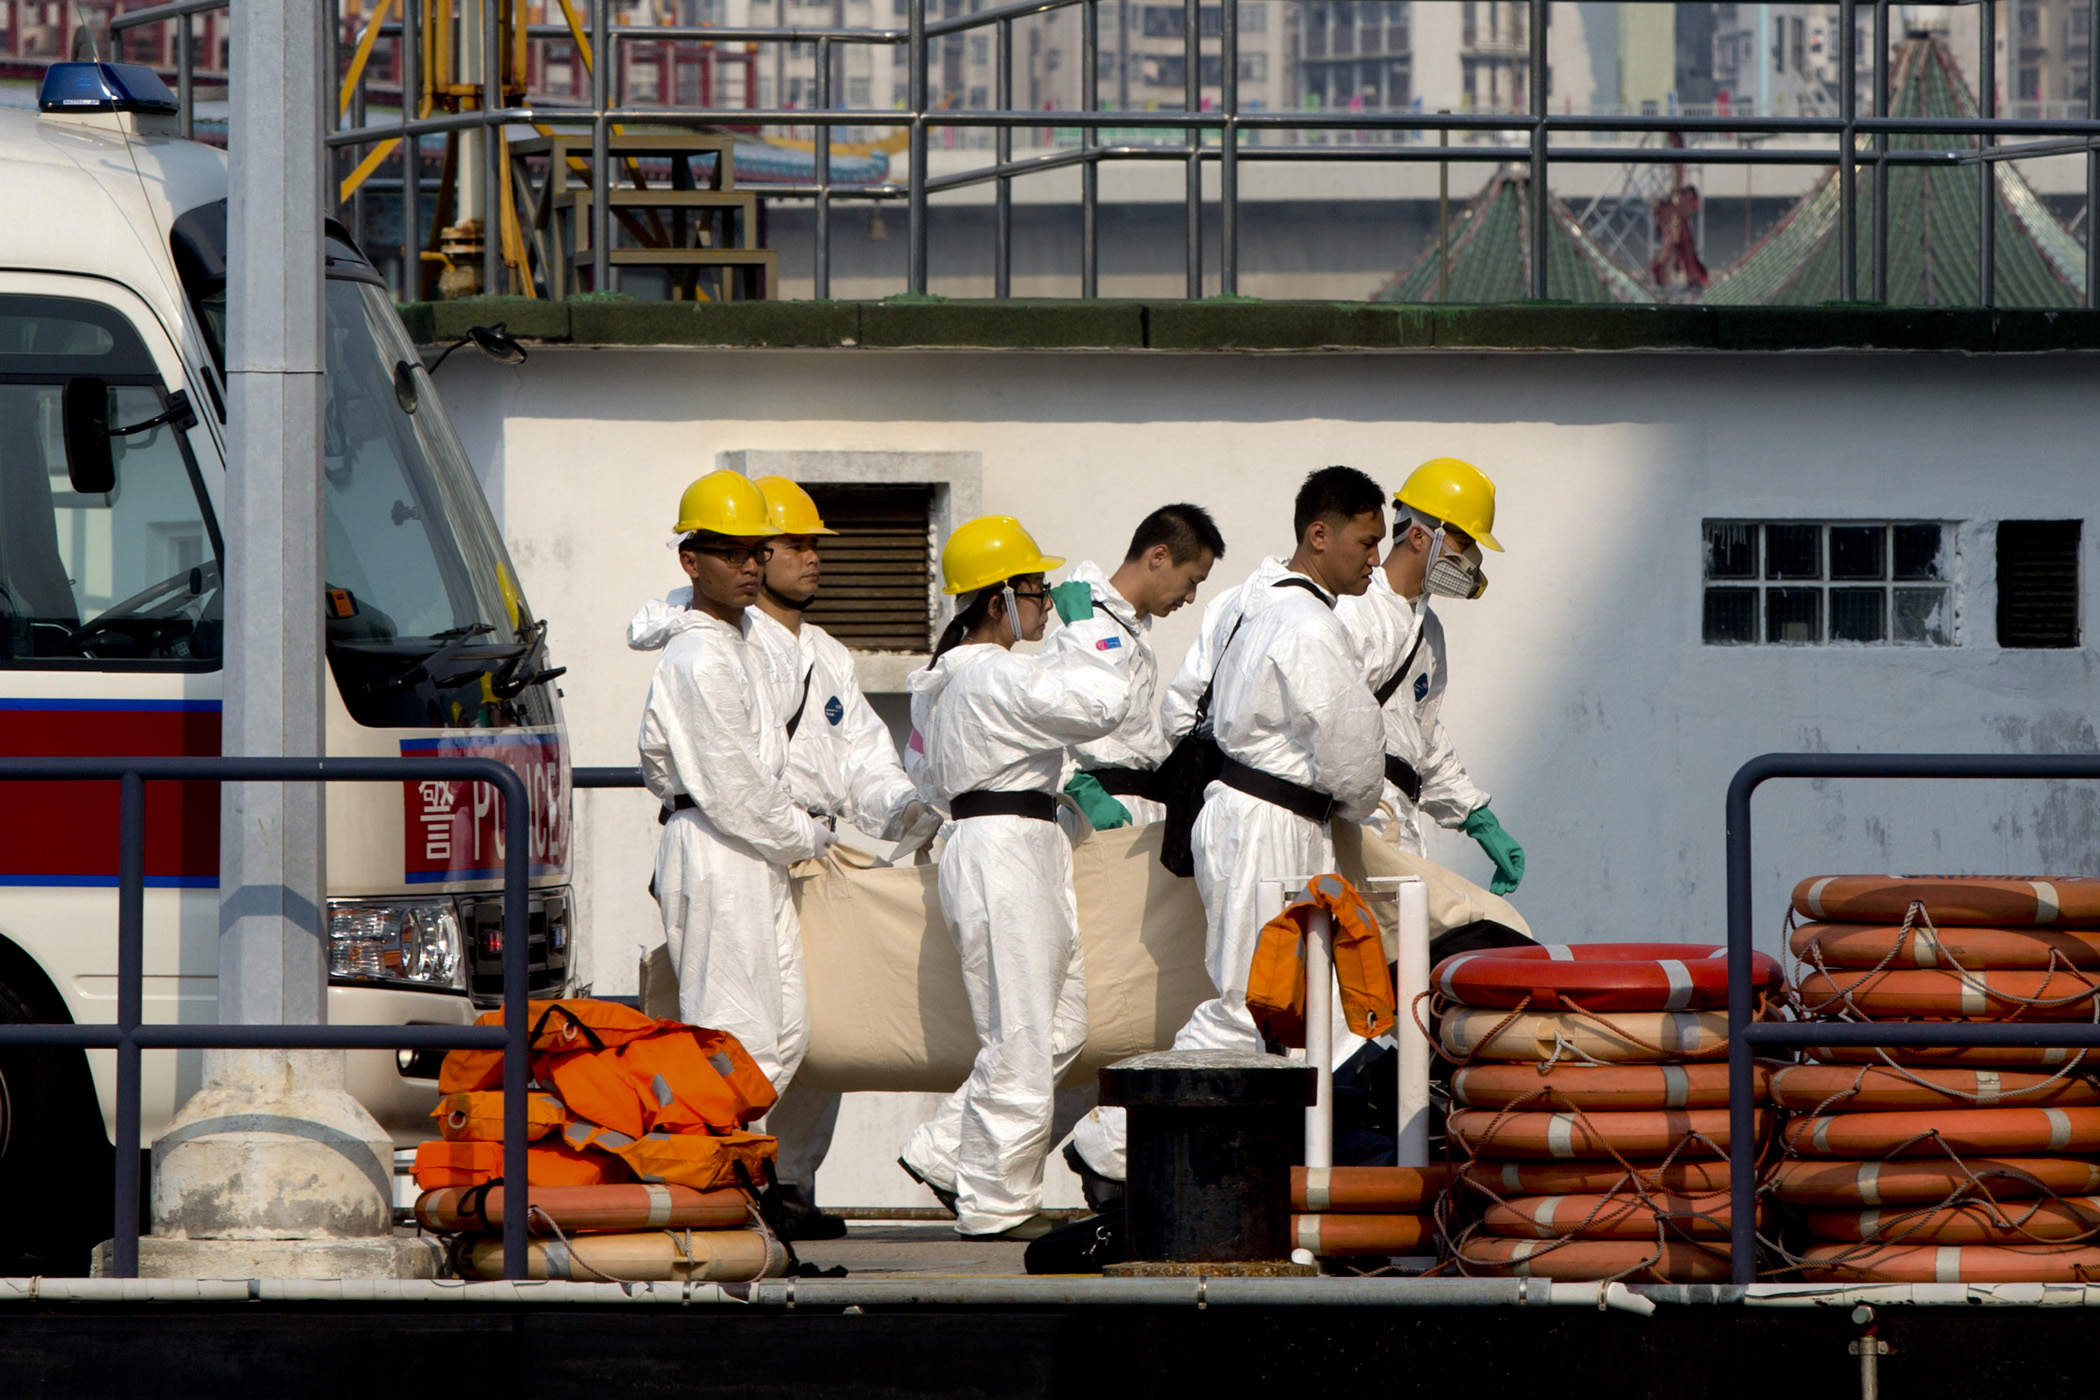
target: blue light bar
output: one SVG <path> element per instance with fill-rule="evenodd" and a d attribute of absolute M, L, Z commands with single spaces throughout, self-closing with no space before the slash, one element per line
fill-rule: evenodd
<path fill-rule="evenodd" d="M 38 104 L 40 112 L 137 112 L 174 115 L 180 112 L 178 100 L 152 69 L 141 65 L 88 62 L 61 62 L 48 66 L 39 93 Z"/>

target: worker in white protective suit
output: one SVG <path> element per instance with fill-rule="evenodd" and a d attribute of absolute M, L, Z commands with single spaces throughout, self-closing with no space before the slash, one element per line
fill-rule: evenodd
<path fill-rule="evenodd" d="M 1130 709 L 1132 647 L 1115 621 L 1099 616 L 1068 624 L 1084 643 L 1024 656 L 1010 650 L 1017 641 L 1040 639 L 1052 605 L 1042 575 L 1064 561 L 1044 556 L 1018 520 L 996 515 L 958 527 L 941 552 L 944 591 L 959 600 L 930 665 L 911 678 L 913 722 L 925 781 L 954 817 L 937 873 L 940 905 L 958 948 L 979 1048 L 967 1081 L 910 1137 L 899 1162 L 956 1212 L 958 1232 L 969 1238 L 1035 1239 L 1052 1227 L 1040 1210 L 1044 1160 L 1052 1140 L 1055 1086 L 1082 1049 L 1089 1024 L 1070 844 L 1055 818 L 1066 749 L 1113 732 Z"/>
<path fill-rule="evenodd" d="M 1364 593 L 1384 534 L 1384 491 L 1362 472 L 1336 465 L 1310 474 L 1294 506 L 1297 548 L 1288 560 L 1264 559 L 1248 579 L 1207 607 L 1200 635 L 1171 683 L 1163 705 L 1164 729 L 1175 740 L 1192 729 L 1205 709 L 1225 764 L 1219 780 L 1209 784 L 1191 836 L 1195 878 L 1206 917 L 1205 965 L 1219 994 L 1196 1009 L 1174 1039 L 1174 1048 L 1261 1051 L 1264 1044 L 1245 1002 L 1258 931 L 1279 911 L 1275 882 L 1327 872 L 1335 866 L 1329 819 L 1364 820 L 1377 810 L 1382 782 L 1382 722 L 1355 641 L 1334 613 L 1337 598 Z M 1124 1110 L 1095 1108 L 1075 1129 L 1072 1146 L 1090 1194 L 1126 1176 Z"/>
<path fill-rule="evenodd" d="M 693 483 L 681 501 L 677 543 L 680 563 L 691 581 L 689 604 L 665 622 L 663 648 L 643 718 L 638 746 L 645 783 L 664 805 L 654 882 L 671 959 L 678 972 L 680 1019 L 734 1034 L 777 1090 L 787 1087 L 808 1046 L 808 1025 L 799 931 L 787 876 L 790 865 L 820 855 L 832 842 L 832 831 L 793 800 L 786 781 L 787 743 L 766 658 L 749 641 L 754 601 L 777 529 L 758 487 L 734 472 L 716 471 Z"/>
<path fill-rule="evenodd" d="M 1424 854 L 1420 815 L 1475 838 L 1496 868 L 1489 888 L 1498 895 L 1515 891 L 1524 873 L 1524 853 L 1489 809 L 1489 795 L 1471 782 L 1439 717 L 1448 673 L 1445 634 L 1430 597 L 1473 599 L 1486 590 L 1480 550 L 1502 550 L 1494 535 L 1495 485 L 1476 466 L 1448 456 L 1422 463 L 1395 494 L 1394 543 L 1363 596 L 1342 599 L 1335 610 L 1361 647 L 1368 681 L 1382 706 L 1385 735 L 1385 803 L 1395 817 L 1383 834 L 1408 852 Z"/>
<path fill-rule="evenodd" d="M 861 690 L 848 648 L 803 615 L 817 598 L 822 576 L 821 541 L 838 533 L 826 525 L 809 493 L 785 477 L 769 476 L 756 480 L 779 529 L 753 611 L 752 642 L 769 653 L 787 680 L 785 703 L 789 791 L 798 804 L 885 840 L 899 841 L 912 834 L 930 836 L 939 823 L 903 770 L 894 739 Z M 790 1239 L 835 1239 L 846 1234 L 846 1222 L 817 1209 L 814 1182 L 834 1135 L 841 1102 L 839 1093 L 792 1083 L 766 1118 L 763 1129 L 777 1138 L 776 1180 Z"/>
<path fill-rule="evenodd" d="M 1051 587 L 1052 599 L 1065 626 L 1050 635 L 1045 650 L 1095 644 L 1095 630 L 1071 625 L 1104 617 L 1113 623 L 1132 652 L 1130 663 L 1132 699 L 1128 715 L 1112 734 L 1072 747 L 1066 791 L 1097 831 L 1149 823 L 1164 815 L 1164 806 L 1149 794 L 1152 775 L 1170 750 L 1159 720 L 1160 669 L 1148 637 L 1153 621 L 1190 603 L 1224 552 L 1224 541 L 1207 511 L 1198 506 L 1179 502 L 1153 511 L 1137 526 L 1125 557 L 1112 575 L 1106 575 L 1090 560 L 1075 565 L 1067 580 Z"/>

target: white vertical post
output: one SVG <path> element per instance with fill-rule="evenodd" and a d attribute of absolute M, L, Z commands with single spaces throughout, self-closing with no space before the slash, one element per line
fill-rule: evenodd
<path fill-rule="evenodd" d="M 322 217 L 332 200 L 323 145 L 324 113 L 334 111 L 323 62 L 326 20 L 319 0 L 242 0 L 233 15 L 234 80 L 230 85 L 228 275 L 228 456 L 223 524 L 227 543 L 222 750 L 227 756 L 319 756 L 323 743 L 322 534 L 321 455 L 323 344 Z M 324 1023 L 327 968 L 322 790 L 316 784 L 225 784 L 222 801 L 219 1017 L 229 1023 Z"/>
<path fill-rule="evenodd" d="M 1325 909 L 1313 910 L 1304 942 L 1305 982 L 1304 1014 L 1307 1061 L 1316 1069 L 1316 1102 L 1306 1110 L 1305 1162 L 1309 1169 L 1330 1168 L 1333 1164 L 1333 1033 L 1332 1021 L 1334 921 Z"/>
<path fill-rule="evenodd" d="M 1429 929 L 1427 888 L 1419 877 L 1406 877 L 1398 886 L 1396 1007 L 1397 1015 L 1394 1032 L 1398 1053 L 1398 1121 L 1396 1166 L 1419 1167 L 1429 1166 L 1430 1082 L 1432 1048 L 1411 1023 L 1417 997 L 1429 990 Z"/>

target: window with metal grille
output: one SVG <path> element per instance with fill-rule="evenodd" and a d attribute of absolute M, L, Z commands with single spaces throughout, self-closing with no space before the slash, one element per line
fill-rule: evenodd
<path fill-rule="evenodd" d="M 1942 522 L 1706 521 L 1702 639 L 1709 644 L 1817 645 L 1830 643 L 1948 645 L 1953 642 L 1950 527 Z"/>
<path fill-rule="evenodd" d="M 2080 644 L 2078 559 L 2082 522 L 2077 520 L 2050 521 L 2001 521 L 1997 533 L 1998 612 L 1997 627 L 1999 645 L 2009 648 L 2072 648 Z"/>
<path fill-rule="evenodd" d="M 847 646 L 857 650 L 923 653 L 930 650 L 934 610 L 931 519 L 934 491 L 932 486 L 805 484 L 827 525 L 839 534 L 822 542 L 823 577 L 818 598 L 805 615 Z"/>

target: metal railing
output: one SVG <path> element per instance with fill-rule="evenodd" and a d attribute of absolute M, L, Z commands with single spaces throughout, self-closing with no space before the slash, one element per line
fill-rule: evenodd
<path fill-rule="evenodd" d="M 413 1050 L 496 1049 L 504 1051 L 504 1277 L 522 1280 L 527 1270 L 528 939 L 507 935 L 503 942 L 504 996 L 502 1026 L 146 1024 L 143 1020 L 146 783 L 150 781 L 337 782 L 466 781 L 489 783 L 501 795 L 504 842 L 504 929 L 522 934 L 529 920 L 528 790 L 515 770 L 493 760 L 465 758 L 249 758 L 203 757 L 13 758 L 0 758 L 0 781 L 116 781 L 120 787 L 117 943 L 117 1020 L 113 1023 L 0 1023 L 0 1045 L 115 1050 L 115 1176 L 111 1271 L 116 1278 L 136 1277 L 138 1266 L 142 1055 L 145 1050 Z"/>
<path fill-rule="evenodd" d="M 1729 1062 L 1731 1265 L 1735 1284 L 1755 1283 L 1757 1256 L 1753 1061 L 1759 1049 L 1790 1050 L 1820 1046 L 1948 1048 L 1974 1046 L 2100 1048 L 2100 1024 L 2008 1022 L 1906 1022 L 1892 1023 L 1754 1022 L 1752 1000 L 1753 941 L 1751 799 L 1759 785 L 1777 779 L 2100 779 L 2100 755 L 1832 754 L 1764 754 L 1745 763 L 1731 780 L 1726 803 L 1726 859 L 1729 995 Z"/>
<path fill-rule="evenodd" d="M 1590 164 L 1817 165 L 1840 169 L 1839 299 L 1860 300 L 1858 173 L 1872 172 L 1870 299 L 1888 300 L 1889 261 L 1888 167 L 1976 165 L 1980 305 L 1995 305 L 1996 162 L 2072 154 L 2086 156 L 2085 226 L 2100 226 L 2100 81 L 2091 82 L 2082 118 L 1890 118 L 1889 0 L 1840 0 L 1836 116 L 1551 114 L 1545 0 L 1527 0 L 1526 112 L 1497 113 L 1244 110 L 1239 97 L 1239 0 L 1220 0 L 1218 105 L 1202 107 L 1201 3 L 1184 0 L 1185 107 L 1177 111 L 1103 109 L 1100 77 L 1102 0 L 1022 0 L 948 18 L 930 12 L 932 0 L 906 0 L 907 28 L 614 26 L 607 3 L 590 4 L 591 96 L 588 104 L 506 108 L 492 67 L 481 110 L 411 120 L 407 101 L 399 121 L 330 132 L 330 149 L 360 149 L 399 139 L 406 157 L 404 257 L 411 268 L 421 259 L 416 137 L 525 122 L 591 128 L 592 286 L 605 291 L 612 283 L 609 135 L 613 126 L 811 128 L 815 133 L 813 183 L 768 186 L 768 198 L 808 199 L 814 203 L 813 295 L 830 296 L 831 208 L 835 201 L 904 201 L 909 209 L 908 293 L 929 290 L 929 195 L 988 184 L 995 188 L 994 295 L 1012 294 L 1012 185 L 1017 178 L 1077 167 L 1081 180 L 1080 296 L 1099 295 L 1099 168 L 1110 160 L 1185 164 L 1186 286 L 1192 300 L 1205 292 L 1203 167 L 1217 167 L 1218 294 L 1239 294 L 1240 162 L 1513 162 L 1529 167 L 1525 227 L 1530 248 L 1545 249 L 1552 219 L 1548 180 L 1553 162 Z M 624 45 L 687 42 L 815 45 L 816 108 L 619 105 L 613 81 Z M 1080 64 L 1085 110 L 1012 110 L 1015 22 L 1076 6 L 1083 15 Z M 983 28 L 996 34 L 996 109 L 944 109 L 929 103 L 930 43 Z M 902 110 L 840 108 L 832 82 L 832 53 L 841 45 L 907 48 L 908 100 Z M 840 127 L 890 128 L 909 135 L 905 183 L 840 186 L 831 178 L 831 132 Z M 1590 140 L 1556 146 L 1553 136 L 1647 135 L 1833 137 L 1827 148 L 1631 147 Z M 928 171 L 928 133 L 935 128 L 991 129 L 996 135 L 993 164 L 937 176 Z M 1504 137 L 1509 144 L 1252 144 L 1263 133 L 1358 133 L 1433 137 L 1439 132 Z M 1979 8 L 1979 111 L 1995 111 L 1996 0 L 1957 0 Z M 1077 130 L 1077 149 L 1016 158 L 1011 133 L 1048 126 Z M 114 19 L 116 33 L 224 6 L 226 0 L 183 0 Z M 1858 12 L 1872 13 L 1871 116 L 1859 113 Z M 483 209 L 501 208 L 503 142 L 491 140 L 479 173 Z M 1954 150 L 1891 150 L 1890 135 L 1975 136 L 1978 145 Z M 2100 306 L 2100 236 L 2086 241 L 2086 305 Z M 483 239 L 483 287 L 497 288 L 506 268 L 498 238 Z M 1102 132 L 1156 131 L 1183 144 L 1101 144 Z M 1547 298 L 1548 257 L 1531 257 L 1529 295 Z M 528 39 L 575 43 L 566 25 L 530 25 Z M 487 52 L 499 51 L 496 5 L 484 6 Z M 2090 71 L 2100 76 L 2100 15 L 2087 39 Z M 411 32 L 424 5 L 442 0 L 401 0 Z M 416 44 L 403 48 L 404 79 L 415 78 Z M 403 25 L 390 24 L 379 35 L 399 37 Z"/>

